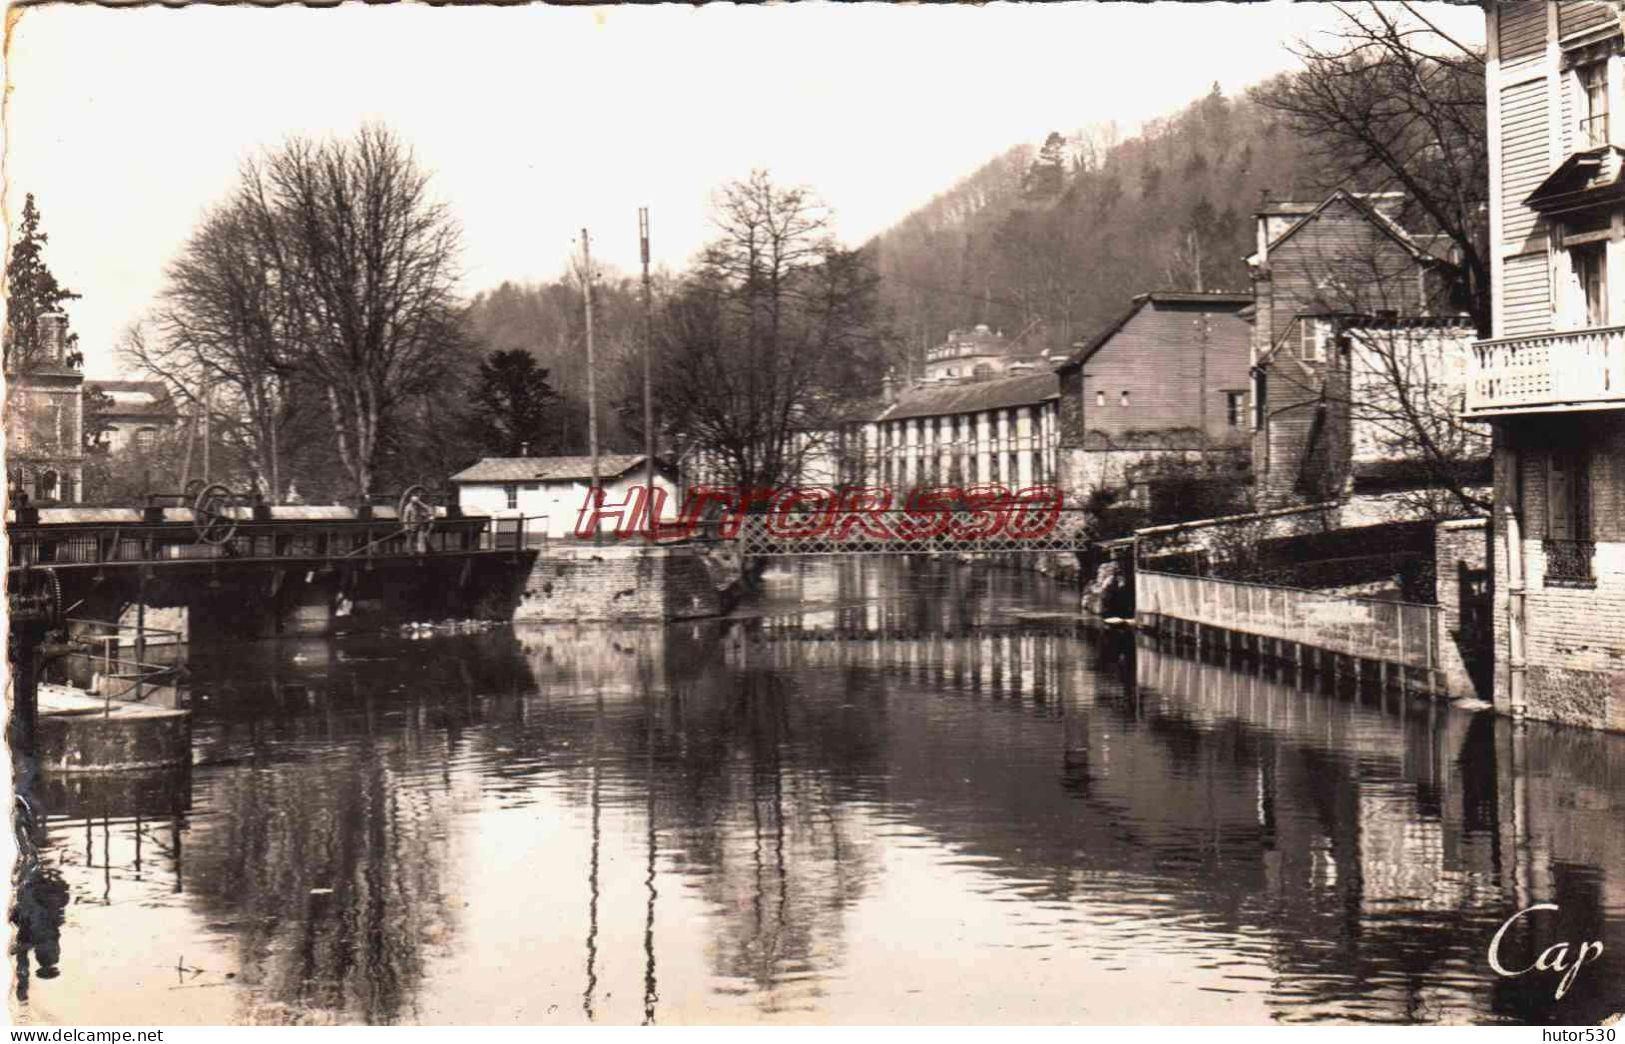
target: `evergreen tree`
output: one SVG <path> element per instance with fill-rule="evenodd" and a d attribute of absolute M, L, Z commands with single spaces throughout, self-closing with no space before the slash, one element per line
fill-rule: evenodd
<path fill-rule="evenodd" d="M 40 321 L 42 316 L 60 311 L 63 302 L 80 299 L 80 295 L 60 285 L 44 260 L 43 249 L 48 242 L 48 235 L 40 230 L 40 216 L 31 193 L 26 196 L 18 236 L 10 255 L 6 276 L 7 305 L 3 347 L 4 367 L 7 372 L 25 373 L 51 362 Z M 74 347 L 75 337 L 70 339 L 69 365 L 76 366 L 82 358 Z"/>
<path fill-rule="evenodd" d="M 100 385 L 90 384 L 83 389 L 81 430 L 83 449 L 88 455 L 108 450 L 108 444 L 102 436 L 113 427 L 107 418 L 116 404 L 112 397 Z"/>
<path fill-rule="evenodd" d="M 1055 199 L 1065 187 L 1066 172 L 1065 149 L 1065 139 L 1057 132 L 1051 131 L 1047 137 L 1037 156 L 1029 166 L 1023 181 L 1023 194 L 1028 200 L 1047 201 Z"/>
<path fill-rule="evenodd" d="M 476 385 L 471 395 L 467 421 L 470 433 L 484 452 L 494 456 L 521 456 L 527 448 L 532 454 L 542 455 L 552 448 L 552 408 L 558 397 L 550 383 L 548 371 L 539 366 L 531 354 L 521 349 L 494 351 L 480 363 Z"/>

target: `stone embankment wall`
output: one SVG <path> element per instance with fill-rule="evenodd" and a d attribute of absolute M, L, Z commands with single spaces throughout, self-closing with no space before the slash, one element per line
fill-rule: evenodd
<path fill-rule="evenodd" d="M 37 722 L 40 762 L 47 772 L 101 772 L 160 768 L 189 764 L 191 757 L 191 718 L 187 711 L 144 708 L 138 713 L 116 714 L 106 718 L 96 714 L 41 714 Z"/>
<path fill-rule="evenodd" d="M 514 612 L 514 622 L 567 622 L 605 620 L 677 620 L 716 616 L 722 611 L 716 577 L 721 567 L 708 563 L 708 557 L 694 547 L 656 547 L 585 543 L 575 546 L 555 541 L 533 563 Z"/>
<path fill-rule="evenodd" d="M 1314 589 L 1324 594 L 1352 598 L 1393 597 L 1440 606 L 1436 644 L 1447 690 L 1452 696 L 1488 698 L 1494 684 L 1494 649 L 1489 520 L 1482 518 L 1439 523 L 1401 522 L 1338 528 L 1341 513 L 1334 504 L 1139 531 L 1139 561 L 1161 571 L 1189 571 L 1284 587 Z M 1390 545 L 1399 564 L 1390 570 L 1383 554 L 1373 552 Z M 1414 562 L 1419 546 L 1427 553 Z"/>

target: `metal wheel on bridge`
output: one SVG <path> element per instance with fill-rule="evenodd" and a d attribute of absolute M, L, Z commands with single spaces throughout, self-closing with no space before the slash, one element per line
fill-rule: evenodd
<path fill-rule="evenodd" d="M 49 567 L 37 567 L 24 570 L 19 578 L 14 579 L 8 598 L 8 613 L 13 624 L 26 623 L 37 625 L 49 630 L 60 626 L 64 614 L 61 584 L 55 570 Z"/>
<path fill-rule="evenodd" d="M 194 527 L 201 542 L 212 544 L 225 544 L 235 534 L 238 523 L 235 512 L 239 505 L 239 496 L 224 485 L 216 483 L 205 487 L 198 492 L 192 506 Z"/>

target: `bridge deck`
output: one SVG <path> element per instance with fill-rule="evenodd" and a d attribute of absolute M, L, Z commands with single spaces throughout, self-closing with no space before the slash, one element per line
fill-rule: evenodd
<path fill-rule="evenodd" d="M 408 529 L 388 510 L 371 519 L 335 518 L 327 513 L 336 509 L 298 509 L 303 517 L 274 517 L 268 521 L 240 521 L 228 537 L 218 542 L 203 542 L 188 512 L 166 509 L 161 522 L 149 521 L 138 509 L 73 509 L 69 518 L 51 518 L 42 510 L 38 525 L 7 524 L 11 568 L 47 565 L 58 568 L 103 568 L 114 566 L 276 563 L 297 563 L 502 554 L 537 548 L 541 543 L 523 518 L 441 517 L 426 529 Z"/>

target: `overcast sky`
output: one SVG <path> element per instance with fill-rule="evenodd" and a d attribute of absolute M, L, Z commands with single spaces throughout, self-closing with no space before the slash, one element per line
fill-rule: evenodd
<path fill-rule="evenodd" d="M 636 209 L 650 206 L 655 262 L 680 269 L 709 235 L 708 203 L 717 185 L 765 167 L 777 181 L 807 184 L 834 208 L 841 238 L 856 244 L 897 220 L 1008 146 L 1112 119 L 1130 134 L 1142 120 L 1174 112 L 1218 83 L 1229 94 L 1295 63 L 1282 45 L 1338 22 L 1329 4 L 1272 2 L 1245 6 L 1220 3 L 993 5 L 981 7 L 835 6 L 461 9 L 353 6 L 331 9 L 43 7 L 22 11 L 9 51 L 7 123 L 7 209 L 14 222 L 25 192 L 35 193 L 50 240 L 46 258 L 59 279 L 85 296 L 70 309 L 92 375 L 111 375 L 118 333 L 151 305 L 162 272 L 205 208 L 231 191 L 241 158 L 293 135 L 349 134 L 365 120 L 384 120 L 409 142 L 464 228 L 464 287 L 470 294 L 503 282 L 553 278 L 563 271 L 578 229 L 591 228 L 596 257 L 630 271 L 637 264 Z M 1465 42 L 1482 42 L 1482 15 L 1476 7 L 1420 6 Z"/>

